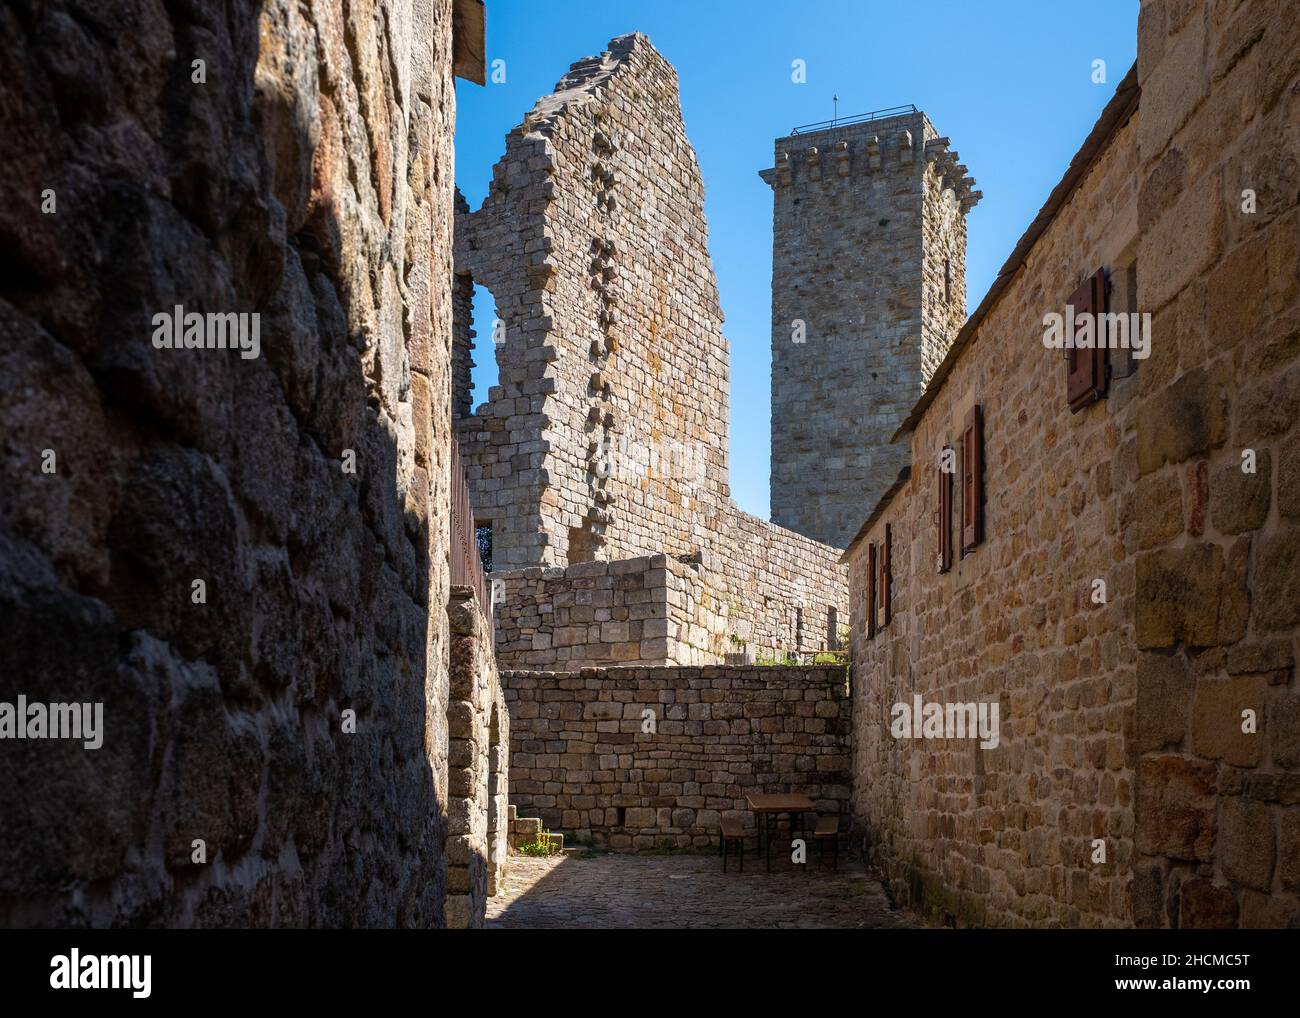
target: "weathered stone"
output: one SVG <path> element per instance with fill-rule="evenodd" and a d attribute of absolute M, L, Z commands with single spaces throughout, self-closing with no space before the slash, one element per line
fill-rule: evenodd
<path fill-rule="evenodd" d="M 1220 533 L 1233 535 L 1256 529 L 1263 523 L 1268 514 L 1272 483 L 1271 460 L 1268 450 L 1260 450 L 1257 455 L 1255 473 L 1244 473 L 1240 462 L 1232 462 L 1219 470 L 1210 481 L 1210 521 Z"/>
<path fill-rule="evenodd" d="M 1240 590 L 1227 570 L 1221 547 L 1205 544 L 1139 554 L 1136 561 L 1137 599 L 1135 614 L 1136 639 L 1140 647 L 1171 647 L 1179 640 L 1191 646 L 1212 646 L 1234 642 L 1244 634 L 1246 621 L 1240 611 L 1223 611 L 1225 606 L 1231 608 L 1234 595 Z"/>
<path fill-rule="evenodd" d="M 1237 926 L 1238 908 L 1235 896 L 1229 887 L 1214 884 L 1211 880 L 1199 877 L 1183 883 L 1180 892 L 1179 926 L 1184 929 L 1231 929 Z"/>
<path fill-rule="evenodd" d="M 1228 679 L 1201 679 L 1197 681 L 1192 711 L 1192 748 L 1197 755 L 1211 759 L 1219 759 L 1237 766 L 1254 766 L 1262 759 L 1264 730 L 1264 681 L 1254 676 Z M 1243 732 L 1245 710 L 1253 711 L 1255 732 L 1251 734 Z"/>
<path fill-rule="evenodd" d="M 1192 682 L 1188 673 L 1186 660 L 1181 655 L 1169 656 L 1148 653 L 1139 656 L 1137 667 L 1137 748 L 1139 753 L 1178 747 L 1184 738 L 1187 724 L 1187 705 L 1191 699 Z"/>
<path fill-rule="evenodd" d="M 1300 769 L 1300 693 L 1289 692 L 1276 697 L 1272 702 L 1269 713 L 1269 737 L 1274 765 L 1289 770 Z"/>
<path fill-rule="evenodd" d="M 1279 814 L 1278 840 L 1278 874 L 1282 887 L 1294 891 L 1300 891 L 1300 809 L 1286 809 Z"/>
<path fill-rule="evenodd" d="M 1138 763 L 1136 777 L 1135 838 L 1138 851 L 1150 855 L 1163 855 L 1178 859 L 1206 861 L 1212 857 L 1216 831 L 1216 770 L 1214 765 L 1171 756 L 1141 758 Z"/>
<path fill-rule="evenodd" d="M 1264 632 L 1276 632 L 1292 628 L 1300 624 L 1300 526 L 1290 526 L 1270 534 L 1262 535 L 1256 540 L 1254 579 L 1255 583 L 1254 604 L 1254 618 L 1258 629 Z"/>
<path fill-rule="evenodd" d="M 1218 841 L 1216 847 L 1223 875 L 1234 884 L 1241 884 L 1263 891 L 1270 891 L 1276 857 L 1274 827 L 1271 809 L 1268 805 L 1235 797 L 1223 799 L 1220 809 Z"/>
<path fill-rule="evenodd" d="M 1202 367 L 1187 372 L 1145 404 L 1139 411 L 1136 424 L 1138 465 L 1144 475 L 1166 463 L 1176 464 L 1220 446 L 1227 438 L 1227 403 L 1220 382 Z"/>

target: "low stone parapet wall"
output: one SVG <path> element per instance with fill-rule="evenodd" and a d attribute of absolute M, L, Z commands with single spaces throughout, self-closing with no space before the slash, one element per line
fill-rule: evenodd
<path fill-rule="evenodd" d="M 722 817 L 737 814 L 752 831 L 753 817 L 744 798 L 750 791 L 795 792 L 809 795 L 819 813 L 846 814 L 849 795 L 851 709 L 845 667 L 714 666 L 589 669 L 573 672 L 503 671 L 503 691 L 510 715 L 510 801 L 524 815 L 539 817 L 546 827 L 619 850 L 714 845 Z"/>

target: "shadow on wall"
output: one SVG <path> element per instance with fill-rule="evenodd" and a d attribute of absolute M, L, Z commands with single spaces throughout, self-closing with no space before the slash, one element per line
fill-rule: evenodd
<path fill-rule="evenodd" d="M 0 591 L 0 662 L 6 701 L 103 703 L 103 747 L 52 739 L 0 742 L 0 924 L 7 926 L 442 926 L 447 876 L 445 853 L 446 646 L 439 621 L 447 571 L 429 550 L 445 548 L 444 453 L 422 464 L 400 424 L 412 398 L 411 342 L 403 340 L 398 270 L 386 252 L 394 195 L 358 181 L 357 222 L 335 218 L 360 145 L 380 185 L 407 178 L 388 164 L 406 139 L 351 136 L 340 96 L 362 87 L 344 51 L 327 64 L 296 4 L 269 4 L 261 44 L 280 47 L 279 62 L 259 69 L 258 5 L 116 8 L 22 4 L 0 11 L 0 108 L 10 145 L 0 183 Z M 173 311 L 260 313 L 260 357 L 219 349 L 154 349 L 153 316 Z M 49 188 L 57 197 L 57 214 L 42 214 L 34 200 Z M 207 85 L 192 83 L 191 60 L 203 58 Z M 355 712 L 355 734 L 343 732 L 346 711 Z"/>

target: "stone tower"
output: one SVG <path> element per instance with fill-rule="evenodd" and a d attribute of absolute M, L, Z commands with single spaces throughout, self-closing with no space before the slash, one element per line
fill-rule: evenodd
<path fill-rule="evenodd" d="M 837 548 L 846 546 L 877 500 L 908 461 L 908 449 L 890 444 L 894 431 L 917 400 L 966 316 L 965 287 L 966 214 L 981 197 L 967 171 L 924 113 L 908 106 L 797 129 L 775 142 L 775 166 L 759 174 L 773 189 L 771 521 Z"/>

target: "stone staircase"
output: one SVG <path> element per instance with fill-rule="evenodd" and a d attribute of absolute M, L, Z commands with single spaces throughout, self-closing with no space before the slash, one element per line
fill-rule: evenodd
<path fill-rule="evenodd" d="M 521 845 L 537 843 L 544 835 L 548 839 L 553 851 L 558 854 L 564 850 L 564 835 L 559 833 L 544 833 L 541 818 L 522 818 L 517 816 L 517 806 L 508 805 L 508 838 L 509 846 L 512 851 L 517 851 Z"/>

